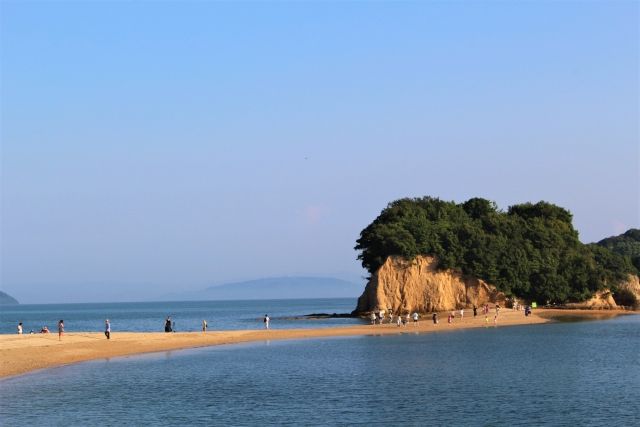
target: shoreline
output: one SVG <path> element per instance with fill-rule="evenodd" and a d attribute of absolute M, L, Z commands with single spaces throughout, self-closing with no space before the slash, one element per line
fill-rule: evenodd
<path fill-rule="evenodd" d="M 30 334 L 22 335 L 12 334 L 0 335 L 0 380 L 39 370 L 94 360 L 183 349 L 273 340 L 291 340 L 349 336 L 384 335 L 399 335 L 405 333 L 431 333 L 489 327 L 493 327 L 493 313 L 489 313 L 489 323 L 485 322 L 484 316 L 480 314 L 474 318 L 471 313 L 461 321 L 458 316 L 451 325 L 447 323 L 446 313 L 439 313 L 439 325 L 434 325 L 430 317 L 422 317 L 417 326 L 411 321 L 404 327 L 395 324 L 343 326 L 306 329 L 273 329 L 216 331 L 167 333 L 163 332 L 112 332 L 112 339 L 107 340 L 103 334 L 98 332 L 80 332 L 66 333 L 60 342 L 56 333 L 46 334 Z M 502 310 L 498 318 L 497 327 L 540 324 L 544 324 L 568 318 L 601 320 L 628 314 L 638 314 L 638 311 L 612 311 L 537 309 L 529 317 L 525 317 L 522 311 Z"/>

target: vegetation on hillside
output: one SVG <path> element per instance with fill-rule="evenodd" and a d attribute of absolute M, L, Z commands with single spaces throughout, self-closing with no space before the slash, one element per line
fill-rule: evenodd
<path fill-rule="evenodd" d="M 597 244 L 629 259 L 636 269 L 640 270 L 640 229 L 630 229 L 623 234 L 607 238 L 600 241 Z"/>
<path fill-rule="evenodd" d="M 374 221 L 362 231 L 356 245 L 362 265 L 372 274 L 382 265 L 388 256 L 396 255 L 411 259 L 418 255 L 434 255 L 442 269 L 456 269 L 467 275 L 480 278 L 495 285 L 508 295 L 537 301 L 558 303 L 586 300 L 597 290 L 613 286 L 625 278 L 628 273 L 638 273 L 629 259 L 598 245 L 585 245 L 578 240 L 578 232 L 572 227 L 572 214 L 564 208 L 542 201 L 534 204 L 526 203 L 512 206 L 505 212 L 500 210 L 494 202 L 480 198 L 474 198 L 459 204 L 429 197 L 410 199 L 400 199 L 389 204 Z"/>

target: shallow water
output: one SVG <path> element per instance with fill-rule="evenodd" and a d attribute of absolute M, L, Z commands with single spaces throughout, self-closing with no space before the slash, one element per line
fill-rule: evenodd
<path fill-rule="evenodd" d="M 195 331 L 200 330 L 202 320 L 207 320 L 210 330 L 252 329 L 262 328 L 262 317 L 268 313 L 272 320 L 271 327 L 276 329 L 287 328 L 308 328 L 357 324 L 363 324 L 363 320 L 350 318 L 308 319 L 298 318 L 306 314 L 319 313 L 349 313 L 356 307 L 356 299 L 346 298 L 332 299 L 282 300 L 240 301 L 147 302 L 141 303 L 106 303 L 29 305 L 1 306 L 0 311 L 0 333 L 15 333 L 18 322 L 23 322 L 25 334 L 32 330 L 38 332 L 45 324 L 52 331 L 56 330 L 58 320 L 64 319 L 66 332 L 83 331 L 102 332 L 105 319 L 109 319 L 114 333 L 119 331 L 142 332 L 163 331 L 165 318 L 170 315 L 176 323 L 176 330 L 180 332 Z"/>
<path fill-rule="evenodd" d="M 97 361 L 43 371 L 0 382 L 0 419 L 4 425 L 333 425 L 448 425 L 459 426 L 546 425 L 563 426 L 640 425 L 640 315 L 631 315 L 604 321 L 493 328 L 428 334 L 409 333 L 398 336 L 376 336 L 268 342 L 177 351 Z"/>

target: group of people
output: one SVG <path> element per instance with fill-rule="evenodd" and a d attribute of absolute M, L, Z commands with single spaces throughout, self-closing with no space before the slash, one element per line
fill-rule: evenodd
<path fill-rule="evenodd" d="M 419 315 L 416 311 L 412 315 L 407 312 L 404 316 L 399 313 L 396 317 L 391 309 L 389 311 L 389 324 L 394 323 L 394 318 L 395 316 L 395 321 L 398 327 L 407 325 L 412 318 L 414 325 L 417 325 L 419 321 Z M 377 312 L 371 312 L 371 325 L 379 324 L 383 324 L 385 320 L 385 310 L 380 310 Z"/>
<path fill-rule="evenodd" d="M 58 323 L 58 331 L 59 339 L 60 341 L 64 333 L 64 321 L 61 319 Z M 23 330 L 23 323 L 19 322 L 17 326 L 17 334 L 22 335 L 23 335 L 24 331 Z M 39 332 L 40 333 L 45 334 L 49 334 L 50 332 L 48 326 L 44 325 Z M 32 330 L 30 330 L 29 334 L 33 334 L 36 333 Z"/>
<path fill-rule="evenodd" d="M 419 314 L 415 311 L 412 316 L 408 313 L 405 315 L 397 315 L 396 322 L 398 326 L 404 325 L 405 327 L 412 317 L 414 325 L 418 325 Z M 372 311 L 370 315 L 371 325 L 383 324 L 385 319 L 385 310 Z M 462 321 L 465 315 L 465 308 L 460 308 L 462 309 L 450 311 L 447 316 L 447 321 L 450 325 L 454 322 L 457 317 Z M 489 304 L 484 304 L 482 307 L 482 313 L 485 317 L 485 323 L 489 324 L 489 318 L 490 308 Z M 493 319 L 494 325 L 496 325 L 501 308 L 500 304 L 495 304 L 495 314 Z M 392 309 L 388 309 L 389 317 L 389 324 L 394 323 L 394 315 Z M 437 325 L 439 322 L 437 311 L 432 314 L 433 324 Z M 529 316 L 531 313 L 531 306 L 524 306 L 524 312 L 525 316 Z M 472 310 L 474 319 L 478 314 L 478 307 L 473 305 Z"/>

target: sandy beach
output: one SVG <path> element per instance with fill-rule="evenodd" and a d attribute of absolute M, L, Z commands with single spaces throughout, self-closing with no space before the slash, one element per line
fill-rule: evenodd
<path fill-rule="evenodd" d="M 150 333 L 113 331 L 111 340 L 107 340 L 102 333 L 90 332 L 78 332 L 66 333 L 60 342 L 56 333 L 23 335 L 0 335 L 0 378 L 23 374 L 31 371 L 91 360 L 171 350 L 228 344 L 264 341 L 364 335 L 390 335 L 408 333 L 433 333 L 475 328 L 494 327 L 492 312 L 487 325 L 483 314 L 473 318 L 472 313 L 467 311 L 463 320 L 457 317 L 452 324 L 447 324 L 447 313 L 439 314 L 440 323 L 435 326 L 430 318 L 422 318 L 417 326 L 411 322 L 405 327 L 399 327 L 394 324 L 356 326 L 310 329 L 284 329 L 217 331 L 181 333 L 154 332 Z M 515 312 L 505 308 L 499 315 L 497 327 L 547 323 L 558 317 L 590 317 L 600 319 L 631 313 L 622 311 L 536 310 L 530 317 L 525 317 L 522 312 Z"/>

